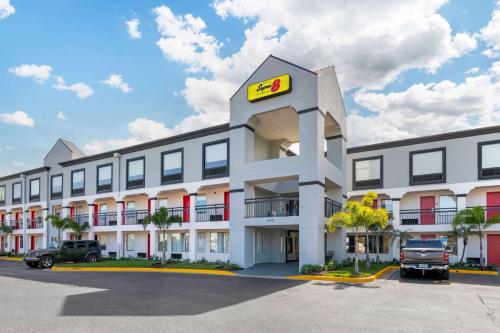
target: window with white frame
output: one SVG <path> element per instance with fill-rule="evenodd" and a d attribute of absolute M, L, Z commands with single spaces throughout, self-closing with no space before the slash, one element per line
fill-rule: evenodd
<path fill-rule="evenodd" d="M 446 164 L 445 148 L 438 148 L 436 149 L 432 149 L 420 151 L 410 152 L 410 185 L 424 184 L 446 182 L 445 162 Z"/>
<path fill-rule="evenodd" d="M 199 232 L 197 235 L 197 252 L 202 253 L 206 253 L 206 233 L 204 232 Z"/>
<path fill-rule="evenodd" d="M 187 233 L 172 233 L 171 238 L 172 236 L 171 245 L 171 251 L 176 253 L 183 252 L 189 252 L 189 234 Z"/>
<path fill-rule="evenodd" d="M 102 250 L 106 250 L 107 244 L 107 239 L 106 235 L 102 234 L 100 234 L 99 236 L 98 234 L 98 239 L 101 249 Z"/>
<path fill-rule="evenodd" d="M 167 243 L 168 235 L 166 234 L 161 233 L 159 234 L 158 235 L 158 251 L 159 251 L 163 252 L 164 246 L 166 251 L 167 247 Z"/>
<path fill-rule="evenodd" d="M 228 141 L 226 140 L 217 142 L 209 143 L 203 145 L 203 178 L 208 178 L 228 176 L 229 175 L 228 152 Z"/>
<path fill-rule="evenodd" d="M 145 157 L 141 157 L 127 160 L 127 169 L 126 167 L 127 175 L 127 189 L 134 188 L 145 187 Z"/>
<path fill-rule="evenodd" d="M 479 158 L 478 165 L 479 163 L 478 171 L 479 175 L 479 179 L 485 179 L 500 178 L 500 140 L 495 141 L 483 142 L 478 144 Z"/>
<path fill-rule="evenodd" d="M 162 153 L 162 184 L 167 184 L 179 182 L 182 182 L 183 178 L 183 153 L 182 148 L 178 150 Z"/>
<path fill-rule="evenodd" d="M 126 239 L 126 250 L 129 251 L 134 251 L 135 245 L 135 234 L 127 234 Z"/>
<path fill-rule="evenodd" d="M 35 178 L 37 179 L 31 179 L 29 185 L 30 183 L 30 201 L 36 201 L 40 200 L 40 178 Z"/>
<path fill-rule="evenodd" d="M 383 181 L 382 177 L 383 159 L 381 155 L 376 157 L 365 158 L 357 159 L 353 160 L 353 187 L 355 190 L 358 189 L 377 188 L 382 186 Z"/>
<path fill-rule="evenodd" d="M 97 192 L 105 192 L 112 191 L 112 164 L 105 164 L 107 165 L 102 165 L 97 167 Z"/>
<path fill-rule="evenodd" d="M 165 208 L 169 207 L 168 206 L 168 199 L 159 199 L 158 202 L 158 208 L 164 207 Z"/>
<path fill-rule="evenodd" d="M 20 182 L 13 184 L 12 201 L 13 204 L 21 203 L 22 199 L 22 183 Z"/>

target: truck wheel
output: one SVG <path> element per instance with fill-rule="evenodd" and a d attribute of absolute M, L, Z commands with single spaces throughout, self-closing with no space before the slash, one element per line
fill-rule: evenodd
<path fill-rule="evenodd" d="M 93 254 L 91 254 L 87 257 L 87 261 L 90 263 L 96 263 L 98 258 L 97 259 L 97 255 Z"/>
<path fill-rule="evenodd" d="M 449 271 L 447 270 L 448 271 L 444 271 L 441 275 L 441 279 L 444 280 L 449 280 Z"/>
<path fill-rule="evenodd" d="M 408 273 L 407 272 L 406 270 L 402 269 L 400 269 L 400 277 L 402 278 L 406 278 Z"/>
<path fill-rule="evenodd" d="M 52 256 L 46 255 L 47 256 L 43 256 L 40 261 L 40 267 L 43 268 L 50 268 L 53 266 L 54 262 L 54 260 Z"/>

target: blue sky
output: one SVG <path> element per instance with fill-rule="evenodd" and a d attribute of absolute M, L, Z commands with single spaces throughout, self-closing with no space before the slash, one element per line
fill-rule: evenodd
<path fill-rule="evenodd" d="M 45 154 L 59 137 L 72 141 L 89 154 L 227 121 L 227 100 L 237 86 L 270 53 L 314 69 L 334 64 L 342 86 L 349 117 L 349 138 L 352 145 L 494 124 L 500 119 L 498 98 L 490 96 L 498 91 L 498 74 L 493 69 L 500 52 L 499 23 L 492 19 L 498 8 L 496 1 L 421 1 L 417 9 L 390 1 L 373 2 L 382 14 L 368 8 L 366 2 L 356 2 L 344 8 L 342 1 L 323 2 L 275 1 L 270 5 L 266 2 L 238 0 L 194 1 L 92 1 L 46 0 L 32 1 L 0 0 L 0 175 L 40 166 Z M 113 74 L 119 75 L 130 91 L 103 83 Z M 71 85 L 80 83 L 94 92 L 80 99 Z M 131 38 L 126 22 L 137 19 L 140 38 Z M 39 66 L 51 66 L 47 77 L 37 80 L 32 72 Z M 362 128 L 377 128 L 376 135 L 368 136 Z M 447 80 L 456 86 L 431 86 Z M 58 78 L 62 78 L 64 89 L 56 89 Z M 37 65 L 23 72 L 22 65 Z M 408 122 L 416 115 L 421 123 Z M 467 95 L 481 89 L 482 95 Z M 430 127 L 427 119 L 437 119 Z M 18 111 L 26 114 L 20 120 Z M 65 119 L 57 118 L 62 111 Z"/>

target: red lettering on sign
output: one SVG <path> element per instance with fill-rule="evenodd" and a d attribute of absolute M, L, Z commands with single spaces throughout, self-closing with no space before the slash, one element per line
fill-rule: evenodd
<path fill-rule="evenodd" d="M 271 89 L 272 92 L 277 92 L 275 91 L 279 90 L 280 86 L 280 79 L 276 79 L 275 81 L 274 79 Z"/>

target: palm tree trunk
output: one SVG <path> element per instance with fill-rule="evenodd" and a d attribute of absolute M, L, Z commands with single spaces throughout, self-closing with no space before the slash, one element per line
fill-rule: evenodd
<path fill-rule="evenodd" d="M 166 246 L 165 235 L 166 233 L 164 229 L 162 232 L 163 242 L 162 261 L 162 265 L 166 265 Z"/>
<path fill-rule="evenodd" d="M 376 236 L 375 242 L 376 250 L 376 262 L 378 263 L 380 262 L 379 243 L 379 235 L 377 231 Z"/>
<path fill-rule="evenodd" d="M 359 233 L 355 232 L 355 247 L 354 251 L 355 255 L 354 262 L 354 272 L 355 274 L 359 274 L 359 268 L 358 251 L 358 243 L 359 245 L 358 238 L 358 234 Z"/>
<path fill-rule="evenodd" d="M 366 268 L 368 272 L 371 268 L 371 266 L 369 254 L 369 235 L 368 230 L 367 228 L 365 232 L 366 238 L 365 244 L 366 260 Z"/>
<path fill-rule="evenodd" d="M 483 252 L 483 233 L 480 227 L 479 230 L 479 234 L 480 252 L 480 266 L 481 270 L 482 270 L 484 266 L 483 259 L 484 261 Z"/>
<path fill-rule="evenodd" d="M 468 238 L 466 235 L 463 239 L 463 248 L 461 257 L 460 262 L 461 263 L 463 263 L 463 261 L 465 253 L 466 247 L 468 242 Z"/>

